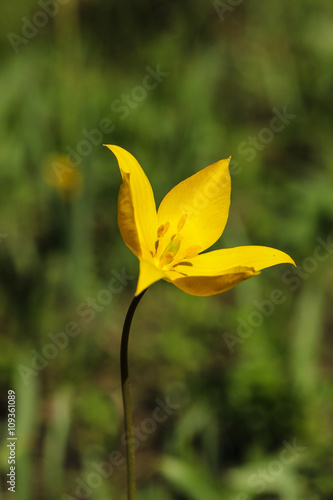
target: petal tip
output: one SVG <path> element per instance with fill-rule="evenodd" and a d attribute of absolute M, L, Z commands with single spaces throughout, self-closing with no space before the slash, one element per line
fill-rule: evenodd
<path fill-rule="evenodd" d="M 116 147 L 116 146 L 108 144 L 103 144 L 103 146 L 108 148 L 109 149 L 113 152 L 113 148 Z"/>
<path fill-rule="evenodd" d="M 285 263 L 289 263 L 296 267 L 297 267 L 297 266 L 294 260 L 287 254 L 285 254 L 287 258 Z"/>

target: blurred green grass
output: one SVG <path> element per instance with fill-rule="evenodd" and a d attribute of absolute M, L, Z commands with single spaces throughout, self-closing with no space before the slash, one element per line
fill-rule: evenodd
<path fill-rule="evenodd" d="M 209 2 L 204 1 L 103 3 L 99 0 L 74 0 L 57 6 L 59 11 L 14 51 L 12 33 L 23 37 L 26 21 L 35 22 L 42 3 L 21 1 L 5 4 L 0 22 L 2 63 L 0 83 L 1 182 L 0 245 L 1 271 L 0 304 L 2 333 L 0 353 L 2 436 L 6 437 L 6 393 L 13 388 L 17 394 L 17 499 L 125 499 L 125 466 L 110 465 L 111 451 L 124 452 L 118 354 L 122 322 L 135 288 L 135 277 L 103 304 L 103 292 L 116 271 L 137 277 L 138 263 L 122 241 L 115 219 L 120 178 L 116 161 L 101 143 L 114 143 L 126 148 L 140 161 L 153 185 L 157 203 L 176 183 L 216 160 L 232 155 L 233 166 L 231 215 L 224 234 L 214 248 L 251 244 L 272 246 L 290 253 L 298 265 L 296 272 L 285 266 L 273 268 L 219 297 L 192 298 L 164 282 L 155 284 L 138 309 L 131 339 L 131 374 L 135 423 L 143 433 L 137 452 L 138 499 L 195 500 L 200 498 L 306 500 L 333 498 L 332 463 L 332 315 L 330 304 L 332 297 L 332 141 L 333 34 L 331 28 L 332 5 L 328 0 L 283 2 Z M 45 175 L 50 155 L 62 157 L 70 152 L 83 179 L 82 188 L 64 190 Z M 168 397 L 180 406 L 150 433 L 142 431 L 142 425 Z M 64 332 L 70 321 L 78 328 L 64 348 L 55 345 L 49 334 Z M 279 290 L 284 299 L 266 318 L 257 306 L 270 299 L 273 290 Z M 280 132 L 267 132 L 273 117 L 284 109 L 293 116 Z M 289 463 L 281 462 L 281 452 L 295 441 L 306 449 Z M 1 446 L 0 463 L 3 479 L 1 498 L 11 498 L 4 480 L 8 470 L 6 448 Z M 163 73 L 154 89 L 142 91 L 144 79 L 153 71 Z M 105 479 L 93 464 L 109 463 Z M 112 132 L 101 132 L 101 123 L 112 124 Z M 39 356 L 39 369 L 32 365 L 37 352 Z M 258 477 L 260 468 L 268 471 L 266 478 Z"/>

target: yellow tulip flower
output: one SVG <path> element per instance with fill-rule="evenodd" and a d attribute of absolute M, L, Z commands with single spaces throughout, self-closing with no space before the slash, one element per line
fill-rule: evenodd
<path fill-rule="evenodd" d="M 242 281 L 259 274 L 262 269 L 281 263 L 295 264 L 292 258 L 285 253 L 276 249 L 263 246 L 243 246 L 202 253 L 217 241 L 224 229 L 227 221 L 230 203 L 231 181 L 228 167 L 230 158 L 219 161 L 203 169 L 175 186 L 163 199 L 157 212 L 151 185 L 139 163 L 131 154 L 119 146 L 107 145 L 117 158 L 122 178 L 118 202 L 118 224 L 125 243 L 139 259 L 140 267 L 136 296 L 155 282 L 162 279 L 172 283 L 183 291 L 196 296 L 208 296 L 227 291 Z"/>

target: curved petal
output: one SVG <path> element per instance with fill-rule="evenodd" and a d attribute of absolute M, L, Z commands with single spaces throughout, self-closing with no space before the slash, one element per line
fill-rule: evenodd
<path fill-rule="evenodd" d="M 157 267 L 151 262 L 144 259 L 140 259 L 140 268 L 138 282 L 136 291 L 135 295 L 138 295 L 144 290 L 154 283 L 162 279 L 166 278 L 164 271 Z"/>
<path fill-rule="evenodd" d="M 119 146 L 111 145 L 106 145 L 115 155 L 117 159 L 122 177 L 123 182 L 120 189 L 118 201 L 118 222 L 120 231 L 126 244 L 133 252 L 137 257 L 144 256 L 148 257 L 154 251 L 157 231 L 157 224 L 156 207 L 153 192 L 149 181 L 141 167 L 135 158 L 128 152 Z"/>
<path fill-rule="evenodd" d="M 260 246 L 241 246 L 227 249 L 221 249 L 205 253 L 180 263 L 174 268 L 178 271 L 184 271 L 187 275 L 196 276 L 215 276 L 224 273 L 232 268 L 243 267 L 253 268 L 256 272 L 268 267 L 282 263 L 290 263 L 296 265 L 292 258 L 282 251 L 270 247 Z"/>
<path fill-rule="evenodd" d="M 169 271 L 167 274 L 168 278 L 178 287 L 190 294 L 202 296 L 212 295 L 223 292 L 233 287 L 242 281 L 258 274 L 263 269 L 281 263 L 290 263 L 296 265 L 289 255 L 273 248 L 260 246 L 244 246 L 227 249 L 222 249 L 206 253 L 182 262 L 175 266 L 175 272 Z M 185 277 L 179 278 L 179 273 L 183 273 Z"/>
<path fill-rule="evenodd" d="M 140 239 L 139 241 L 138 229 L 135 222 L 134 213 L 133 199 L 130 181 L 130 174 L 124 173 L 122 177 L 123 181 L 120 187 L 118 199 L 118 209 L 117 214 L 118 224 L 122 237 L 127 245 L 137 257 L 140 257 L 142 253 Z"/>
<path fill-rule="evenodd" d="M 158 226 L 170 222 L 169 234 L 173 235 L 179 232 L 183 238 L 180 251 L 192 246 L 200 246 L 200 251 L 207 249 L 221 236 L 227 221 L 229 211 L 231 183 L 228 167 L 230 158 L 213 164 L 198 172 L 175 186 L 163 199 L 158 210 Z"/>
<path fill-rule="evenodd" d="M 230 269 L 228 273 L 217 276 L 196 276 L 179 278 L 173 281 L 173 284 L 182 290 L 189 294 L 199 296 L 210 296 L 224 292 L 232 288 L 241 282 L 253 276 L 260 274 L 259 272 L 255 272 L 254 269 L 238 267 L 239 268 Z"/>

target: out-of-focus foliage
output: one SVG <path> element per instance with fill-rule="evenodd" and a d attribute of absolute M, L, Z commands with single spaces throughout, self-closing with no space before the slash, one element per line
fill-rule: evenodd
<path fill-rule="evenodd" d="M 118 355 L 122 323 L 136 285 L 137 261 L 123 243 L 117 227 L 117 197 L 120 181 L 116 160 L 101 143 L 116 143 L 133 153 L 143 165 L 159 201 L 176 183 L 216 160 L 232 155 L 232 203 L 228 225 L 217 247 L 256 244 L 276 247 L 292 255 L 299 267 L 278 266 L 220 296 L 205 298 L 190 297 L 164 282 L 152 286 L 137 310 L 130 345 L 131 376 L 137 444 L 138 500 L 176 500 L 227 499 L 328 500 L 333 497 L 332 460 L 332 307 L 332 178 L 333 4 L 327 0 L 311 1 L 161 1 L 104 2 L 100 0 L 18 1 L 2 5 L 1 26 L 0 130 L 1 196 L 0 233 L 1 282 L 0 293 L 1 326 L 0 351 L 2 430 L 3 443 L 7 436 L 7 390 L 15 389 L 17 400 L 17 499 L 22 500 L 125 499 L 125 471 Z M 6 481 L 8 452 L 3 444 L 0 453 L 3 480 L 1 498 L 11 498 Z"/>

